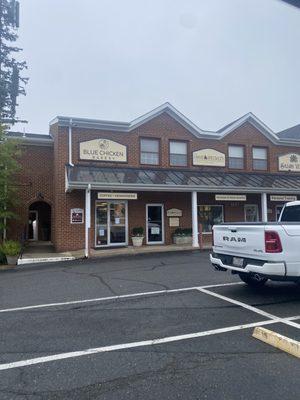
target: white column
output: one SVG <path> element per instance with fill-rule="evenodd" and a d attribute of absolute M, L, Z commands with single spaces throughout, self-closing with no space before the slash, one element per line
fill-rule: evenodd
<path fill-rule="evenodd" d="M 262 222 L 267 222 L 268 220 L 268 213 L 267 198 L 267 194 L 265 193 L 261 193 L 261 208 Z"/>
<path fill-rule="evenodd" d="M 90 248 L 89 239 L 89 231 L 91 223 L 91 185 L 89 185 L 87 189 L 85 191 L 85 257 L 89 258 L 89 246 Z"/>
<path fill-rule="evenodd" d="M 192 236 L 192 246 L 195 247 L 199 247 L 198 236 L 198 222 L 197 203 L 197 192 L 195 191 L 193 192 L 192 193 Z"/>

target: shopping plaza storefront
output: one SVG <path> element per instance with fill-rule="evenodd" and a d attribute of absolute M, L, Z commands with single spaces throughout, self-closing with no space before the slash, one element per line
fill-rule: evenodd
<path fill-rule="evenodd" d="M 222 222 L 247 221 L 276 221 L 284 202 L 298 200 L 300 193 L 300 127 L 298 136 L 288 130 L 276 134 L 252 114 L 248 114 L 215 132 L 202 130 L 169 104 L 165 104 L 130 123 L 62 117 L 58 117 L 51 121 L 49 135 L 21 135 L 23 147 L 20 196 L 22 201 L 18 213 L 21 217 L 10 226 L 9 234 L 14 237 L 35 241 L 51 241 L 58 251 L 84 250 L 87 256 L 92 249 L 99 249 L 132 245 L 131 235 L 134 228 L 144 228 L 144 245 L 167 245 L 173 243 L 175 233 L 191 230 L 191 242 L 194 247 L 212 244 L 212 225 Z M 11 137 L 19 137 L 19 133 L 10 133 Z"/>

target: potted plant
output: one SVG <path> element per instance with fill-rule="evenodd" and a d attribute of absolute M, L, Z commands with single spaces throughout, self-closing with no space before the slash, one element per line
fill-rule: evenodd
<path fill-rule="evenodd" d="M 138 247 L 142 246 L 144 237 L 144 228 L 142 227 L 136 227 L 132 229 L 132 242 L 134 247 Z"/>
<path fill-rule="evenodd" d="M 179 245 L 188 245 L 192 244 L 192 229 L 190 228 L 177 228 L 174 233 L 173 236 L 173 243 Z"/>
<path fill-rule="evenodd" d="M 21 250 L 21 246 L 19 242 L 11 240 L 6 240 L 8 241 L 3 242 L 1 246 L 1 250 L 3 254 L 5 254 L 7 260 L 7 264 L 10 265 L 16 265 Z"/>

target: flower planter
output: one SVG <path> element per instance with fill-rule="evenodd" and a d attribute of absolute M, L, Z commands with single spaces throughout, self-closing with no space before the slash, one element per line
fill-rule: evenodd
<path fill-rule="evenodd" d="M 142 246 L 144 237 L 142 236 L 133 236 L 132 238 L 132 242 L 134 247 L 140 247 Z"/>
<path fill-rule="evenodd" d="M 184 235 L 179 236 L 175 235 L 173 237 L 173 243 L 177 245 L 191 245 L 192 243 L 192 236 L 187 236 L 189 235 L 183 236 Z"/>
<path fill-rule="evenodd" d="M 10 256 L 6 255 L 7 263 L 10 266 L 15 266 L 17 263 L 19 256 Z"/>

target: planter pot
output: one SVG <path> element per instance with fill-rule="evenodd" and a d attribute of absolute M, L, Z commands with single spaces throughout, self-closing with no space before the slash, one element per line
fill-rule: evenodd
<path fill-rule="evenodd" d="M 173 243 L 177 245 L 191 245 L 192 243 L 192 236 L 173 236 Z"/>
<path fill-rule="evenodd" d="M 19 256 L 10 256 L 6 255 L 7 263 L 8 265 L 12 266 L 17 264 L 17 259 L 18 261 Z"/>
<path fill-rule="evenodd" d="M 142 246 L 144 237 L 142 236 L 134 236 L 136 237 L 132 237 L 132 242 L 134 247 L 138 247 Z"/>

